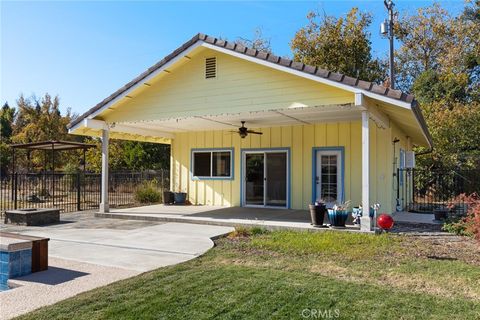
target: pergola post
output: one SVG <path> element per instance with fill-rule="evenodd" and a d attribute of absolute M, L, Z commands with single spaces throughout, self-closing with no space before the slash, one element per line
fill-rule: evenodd
<path fill-rule="evenodd" d="M 99 209 L 99 213 L 109 213 L 108 187 L 109 174 L 108 169 L 108 159 L 109 137 L 109 131 L 107 127 L 102 130 L 102 163 L 101 186 L 101 201 Z"/>
<path fill-rule="evenodd" d="M 369 145 L 369 111 L 362 111 L 362 202 L 363 214 L 361 218 L 361 231 L 372 231 L 372 227 L 371 220 L 369 215 L 370 211 L 369 194 L 369 176 L 370 172 L 369 167 L 370 163 L 369 158 L 369 154 L 370 150 Z"/>

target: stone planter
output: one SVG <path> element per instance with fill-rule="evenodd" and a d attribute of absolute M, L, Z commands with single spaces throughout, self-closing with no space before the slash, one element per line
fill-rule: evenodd
<path fill-rule="evenodd" d="M 55 223 L 58 223 L 60 219 L 60 210 L 55 208 L 51 208 L 35 209 L 30 209 L 9 210 L 5 212 L 4 224 L 13 224 L 29 226 L 37 226 Z"/>
<path fill-rule="evenodd" d="M 326 210 L 326 206 L 323 204 L 316 205 L 314 204 L 310 204 L 309 207 L 311 217 L 312 225 L 316 227 L 319 226 L 323 226 Z"/>

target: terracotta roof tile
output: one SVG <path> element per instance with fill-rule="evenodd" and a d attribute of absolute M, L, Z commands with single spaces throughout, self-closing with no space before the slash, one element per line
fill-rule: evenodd
<path fill-rule="evenodd" d="M 279 63 L 278 62 L 280 58 L 279 57 L 272 54 L 269 54 L 268 59 L 268 61 L 275 63 Z"/>
<path fill-rule="evenodd" d="M 250 56 L 256 56 L 257 50 L 249 48 L 248 47 L 245 53 Z"/>
<path fill-rule="evenodd" d="M 245 53 L 245 52 L 247 48 L 245 46 L 238 44 L 235 47 L 235 51 L 241 53 Z"/>
<path fill-rule="evenodd" d="M 411 94 L 405 94 L 405 93 L 403 94 L 407 97 L 405 97 L 405 101 L 408 103 L 413 103 L 414 99 L 415 100 L 413 95 Z"/>
<path fill-rule="evenodd" d="M 207 36 L 205 40 L 205 42 L 212 44 L 214 44 L 216 39 L 214 37 L 208 36 Z"/>
<path fill-rule="evenodd" d="M 290 66 L 292 62 L 290 59 L 282 58 L 280 58 L 279 64 L 280 64 L 284 66 L 290 67 Z"/>
<path fill-rule="evenodd" d="M 226 46 L 224 47 L 227 49 L 234 50 L 235 46 L 235 43 L 233 42 L 227 42 Z"/>
<path fill-rule="evenodd" d="M 316 76 L 317 75 L 324 78 L 328 78 L 331 72 L 327 70 L 320 68 L 318 68 L 316 72 Z"/>
<path fill-rule="evenodd" d="M 299 62 L 292 62 L 291 68 L 292 67 L 294 69 L 301 71 L 302 71 L 305 65 L 303 63 Z"/>
<path fill-rule="evenodd" d="M 219 39 L 218 38 L 215 44 L 216 45 L 221 47 L 225 47 L 226 41 Z"/>
<path fill-rule="evenodd" d="M 372 82 L 365 81 L 361 80 L 358 80 L 357 87 L 358 87 L 365 90 L 370 90 L 372 85 Z"/>
<path fill-rule="evenodd" d="M 304 70 L 302 71 L 304 71 L 311 74 L 315 74 L 316 70 L 316 67 L 308 65 L 304 65 Z"/>
<path fill-rule="evenodd" d="M 387 93 L 388 96 L 395 99 L 401 99 L 403 92 L 400 90 L 389 89 Z"/>
<path fill-rule="evenodd" d="M 344 75 L 339 73 L 333 72 L 331 72 L 328 78 L 328 79 L 333 80 L 339 82 L 343 81 Z"/>
<path fill-rule="evenodd" d="M 263 51 L 260 51 L 258 52 L 256 57 L 260 59 L 265 60 L 267 59 L 268 53 Z"/>
<path fill-rule="evenodd" d="M 358 79 L 356 78 L 351 77 L 347 76 L 344 76 L 344 77 L 342 82 L 347 85 L 354 86 L 358 85 L 357 84 Z"/>
<path fill-rule="evenodd" d="M 386 87 L 375 84 L 373 84 L 371 90 L 373 93 L 382 94 L 380 95 L 385 95 L 387 90 L 387 88 Z"/>

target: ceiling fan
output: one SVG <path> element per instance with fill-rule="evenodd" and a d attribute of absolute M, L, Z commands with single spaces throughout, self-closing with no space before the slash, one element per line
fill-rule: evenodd
<path fill-rule="evenodd" d="M 245 121 L 241 121 L 242 125 L 243 126 L 239 127 L 238 131 L 231 131 L 239 134 L 239 135 L 242 139 L 246 137 L 247 137 L 248 134 L 256 134 L 261 135 L 264 133 L 251 130 L 248 130 L 247 126 L 246 128 L 245 125 Z"/>

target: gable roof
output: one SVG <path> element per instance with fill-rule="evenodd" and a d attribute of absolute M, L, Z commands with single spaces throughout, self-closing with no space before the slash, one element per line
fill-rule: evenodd
<path fill-rule="evenodd" d="M 202 42 L 228 51 L 232 51 L 232 54 L 238 54 L 257 59 L 291 69 L 309 76 L 317 77 L 328 81 L 334 84 L 339 84 L 362 90 L 377 95 L 396 100 L 410 105 L 419 123 L 426 134 L 427 138 L 431 145 L 431 139 L 426 124 L 415 100 L 413 95 L 404 93 L 400 90 L 391 89 L 374 83 L 347 76 L 343 74 L 329 71 L 321 68 L 277 56 L 271 53 L 249 48 L 231 41 L 227 41 L 199 33 L 154 65 L 149 68 L 131 81 L 71 122 L 68 126 L 69 129 L 78 124 L 84 119 L 96 112 L 109 103 L 127 91 L 174 59 L 182 53 L 199 42 Z"/>

